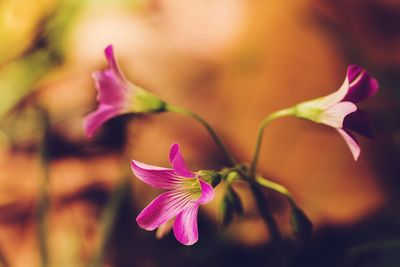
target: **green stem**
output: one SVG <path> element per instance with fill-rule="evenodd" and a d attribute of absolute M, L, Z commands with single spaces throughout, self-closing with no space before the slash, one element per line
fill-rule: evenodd
<path fill-rule="evenodd" d="M 282 243 L 283 239 L 277 223 L 269 209 L 268 205 L 267 200 L 258 184 L 253 180 L 249 180 L 251 190 L 255 198 L 258 209 L 260 213 L 261 217 L 268 227 L 270 234 L 270 238 L 272 245 L 273 250 L 274 248 L 274 254 L 276 254 L 277 265 L 282 267 L 286 266 L 284 252 L 283 244 Z"/>
<path fill-rule="evenodd" d="M 262 218 L 268 227 L 270 232 L 271 242 L 277 244 L 278 244 L 282 241 L 282 237 L 278 226 L 268 206 L 267 200 L 258 184 L 256 183 L 252 180 L 249 181 L 250 185 L 250 188 L 255 198 L 258 209 Z"/>
<path fill-rule="evenodd" d="M 167 104 L 166 106 L 166 110 L 168 111 L 177 113 L 185 115 L 191 117 L 199 122 L 208 132 L 214 141 L 224 154 L 229 161 L 229 163 L 233 166 L 237 165 L 236 161 L 232 155 L 226 147 L 218 136 L 217 134 L 207 121 L 195 113 L 187 109 L 182 108 Z"/>
<path fill-rule="evenodd" d="M 249 176 L 245 173 L 238 167 L 238 173 L 246 180 L 250 183 L 250 188 L 255 198 L 261 216 L 264 221 L 268 227 L 270 232 L 271 238 L 272 243 L 280 244 L 282 238 L 277 224 L 268 207 L 266 199 L 261 189 L 257 183 L 252 179 L 250 179 L 251 175 Z M 167 105 L 166 108 L 167 111 L 178 113 L 192 117 L 205 127 L 217 145 L 225 155 L 228 159 L 230 163 L 233 167 L 237 167 L 237 162 L 222 142 L 216 133 L 210 125 L 201 117 L 195 113 L 189 110 L 177 107 L 171 105 Z M 290 115 L 288 110 L 282 110 L 282 111 L 271 114 L 266 122 L 263 122 L 264 125 L 260 131 L 256 149 L 256 159 L 258 158 L 259 148 L 262 140 L 262 131 L 266 124 L 271 120 L 280 117 Z"/>
<path fill-rule="evenodd" d="M 265 127 L 272 121 L 278 118 L 293 115 L 294 109 L 292 108 L 287 108 L 289 109 L 285 109 L 277 111 L 264 118 L 261 123 L 259 129 L 257 139 L 250 170 L 250 177 L 255 178 L 257 170 L 257 166 L 259 157 L 260 150 L 263 138 L 263 135 Z"/>
<path fill-rule="evenodd" d="M 103 264 L 107 248 L 109 244 L 113 231 L 114 226 L 121 206 L 125 198 L 129 191 L 130 185 L 129 178 L 125 178 L 114 190 L 110 196 L 110 200 L 107 205 L 102 216 L 101 222 L 102 222 L 101 226 L 100 235 L 98 235 L 102 238 L 96 251 L 89 265 L 91 267 L 99 267 L 103 266 Z"/>
<path fill-rule="evenodd" d="M 49 182 L 49 175 L 48 170 L 49 160 L 47 150 L 47 137 L 49 129 L 49 120 L 46 111 L 45 111 L 39 107 L 39 111 L 41 116 L 43 130 L 44 132 L 42 139 L 39 153 L 41 158 L 42 171 L 43 171 L 41 183 L 39 187 L 39 194 L 37 214 L 37 221 L 38 223 L 37 230 L 39 245 L 39 250 L 41 262 L 42 267 L 48 267 L 48 251 L 47 236 L 48 222 L 47 220 L 49 208 L 49 194 L 48 190 Z"/>

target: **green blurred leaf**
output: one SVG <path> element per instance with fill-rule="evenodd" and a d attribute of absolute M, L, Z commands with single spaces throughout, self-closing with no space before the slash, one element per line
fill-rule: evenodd
<path fill-rule="evenodd" d="M 37 40 L 30 49 L 29 52 L 22 57 L 4 66 L 0 70 L 0 118 L 30 92 L 36 89 L 37 83 L 51 68 L 61 63 L 66 50 L 67 40 L 71 29 L 82 7 L 84 1 L 72 0 L 66 0 L 60 2 L 54 13 L 44 20 L 44 25 L 36 30 L 40 32 L 38 35 Z"/>
<path fill-rule="evenodd" d="M 43 130 L 42 116 L 40 112 L 32 106 L 28 106 L 21 109 L 19 109 L 5 117 L 0 123 L 0 126 L 3 134 L 5 135 L 7 144 L 15 148 L 18 147 L 27 147 L 34 146 L 40 143 L 42 138 L 44 129 Z"/>
<path fill-rule="evenodd" d="M 222 224 L 225 228 L 226 227 L 232 222 L 234 215 L 234 207 L 232 202 L 230 198 L 225 195 L 221 203 L 220 208 L 220 209 Z"/>
<path fill-rule="evenodd" d="M 0 117 L 4 116 L 5 113 L 18 103 L 18 101 L 22 98 L 35 87 L 35 82 L 48 70 L 51 65 L 49 59 L 49 54 L 43 50 L 39 50 L 20 60 L 10 64 L 0 70 Z"/>
<path fill-rule="evenodd" d="M 235 214 L 239 215 L 240 217 L 243 213 L 243 206 L 239 196 L 234 189 L 230 186 L 228 186 L 221 204 L 221 212 L 222 224 L 226 227 L 231 223 L 233 219 Z"/>
<path fill-rule="evenodd" d="M 243 206 L 239 196 L 235 190 L 231 187 L 230 186 L 228 190 L 230 195 L 230 196 L 232 200 L 234 209 L 236 214 L 241 216 L 242 214 L 243 216 Z"/>
<path fill-rule="evenodd" d="M 257 176 L 256 179 L 257 183 L 265 187 L 275 191 L 281 194 L 287 198 L 291 207 L 291 224 L 293 233 L 299 240 L 303 241 L 308 240 L 311 236 L 313 228 L 313 225 L 311 221 L 299 207 L 297 206 L 290 193 L 283 185 L 270 181 L 262 177 Z"/>
<path fill-rule="evenodd" d="M 310 239 L 312 232 L 313 229 L 313 225 L 311 221 L 300 208 L 297 207 L 293 201 L 290 201 L 291 205 L 291 224 L 293 233 L 296 237 L 298 239 L 301 241 L 306 241 Z"/>

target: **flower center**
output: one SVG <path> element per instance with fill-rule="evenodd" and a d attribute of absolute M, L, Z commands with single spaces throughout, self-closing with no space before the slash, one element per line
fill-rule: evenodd
<path fill-rule="evenodd" d="M 186 192 L 195 200 L 199 199 L 201 196 L 201 188 L 200 184 L 199 179 L 198 177 L 194 178 L 187 178 L 185 177 L 181 179 L 178 184 L 179 185 L 179 189 Z"/>
<path fill-rule="evenodd" d="M 319 118 L 321 114 L 324 111 L 319 107 L 312 104 L 314 103 L 310 103 L 306 102 L 305 103 L 297 105 L 295 108 L 295 113 L 297 117 L 308 119 L 317 122 L 319 122 Z"/>

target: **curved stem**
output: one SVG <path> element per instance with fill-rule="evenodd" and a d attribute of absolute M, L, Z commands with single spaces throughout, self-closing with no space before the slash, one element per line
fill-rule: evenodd
<path fill-rule="evenodd" d="M 254 180 L 257 171 L 257 167 L 259 156 L 261 145 L 262 143 L 264 130 L 267 125 L 272 121 L 278 118 L 286 116 L 293 115 L 294 109 L 292 108 L 287 108 L 289 109 L 285 109 L 277 111 L 264 118 L 259 127 L 257 139 L 250 170 L 250 175 Z"/>
<path fill-rule="evenodd" d="M 268 206 L 267 200 L 258 184 L 253 180 L 249 180 L 251 190 L 255 198 L 258 209 L 260 213 L 261 217 L 268 227 L 270 235 L 270 239 L 275 253 L 276 253 L 277 266 L 284 267 L 286 266 L 284 254 L 284 249 L 282 245 L 283 238 L 277 223 L 270 210 Z"/>
<path fill-rule="evenodd" d="M 237 165 L 237 162 L 218 136 L 217 134 L 207 121 L 195 113 L 187 109 L 182 108 L 167 104 L 166 109 L 168 111 L 177 113 L 185 115 L 191 117 L 199 122 L 208 132 L 214 141 L 224 154 L 229 161 L 229 163 L 233 166 Z"/>
<path fill-rule="evenodd" d="M 282 238 L 279 228 L 268 206 L 267 201 L 262 191 L 258 185 L 258 184 L 251 180 L 250 182 L 250 186 L 251 190 L 252 191 L 255 198 L 258 209 L 262 218 L 267 225 L 269 229 L 270 232 L 271 242 L 279 244 L 281 242 Z"/>
<path fill-rule="evenodd" d="M 102 238 L 94 255 L 89 265 L 91 267 L 98 267 L 103 266 L 105 256 L 113 231 L 117 218 L 123 202 L 129 192 L 130 184 L 128 176 L 116 186 L 110 197 L 110 201 L 108 202 L 101 219 L 101 233 L 100 235 Z"/>

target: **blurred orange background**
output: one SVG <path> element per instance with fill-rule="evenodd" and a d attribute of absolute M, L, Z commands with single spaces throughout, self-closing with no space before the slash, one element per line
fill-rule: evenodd
<path fill-rule="evenodd" d="M 39 190 L 43 172 L 37 144 L 43 131 L 30 104 L 32 97 L 48 112 L 51 122 L 48 140 L 50 153 L 49 180 L 50 209 L 48 226 L 49 266 L 87 266 L 101 239 L 100 219 L 110 193 L 125 176 L 131 177 L 131 194 L 125 201 L 110 244 L 104 266 L 184 266 L 189 255 L 196 254 L 204 246 L 223 247 L 226 254 L 208 255 L 199 265 L 215 258 L 216 266 L 229 266 L 225 257 L 240 248 L 253 253 L 268 240 L 268 232 L 256 213 L 252 199 L 246 187 L 237 188 L 244 202 L 246 212 L 244 218 L 238 218 L 225 230 L 218 229 L 218 213 L 222 192 L 203 209 L 200 219 L 200 243 L 186 252 L 169 234 L 167 240 L 157 241 L 154 235 L 139 228 L 134 220 L 137 215 L 159 192 L 142 183 L 129 172 L 129 159 L 135 159 L 155 165 L 168 166 L 167 155 L 169 146 L 174 141 L 180 143 L 187 161 L 194 170 L 224 167 L 224 159 L 204 129 L 193 120 L 174 114 L 165 114 L 116 119 L 107 124 L 92 142 L 85 140 L 81 124 L 85 115 L 94 109 L 96 92 L 91 76 L 92 71 L 105 68 L 104 48 L 112 43 L 121 68 L 129 79 L 171 103 L 191 109 L 208 120 L 240 161 L 249 162 L 252 155 L 259 123 L 268 113 L 336 91 L 343 82 L 347 65 L 354 63 L 364 67 L 380 82 L 380 93 L 361 106 L 370 115 L 375 140 L 359 138 L 362 152 L 359 162 L 354 162 L 343 140 L 330 128 L 291 118 L 279 120 L 267 127 L 260 162 L 261 172 L 269 178 L 286 186 L 315 225 L 315 240 L 326 229 L 341 229 L 345 232 L 381 218 L 398 218 L 399 166 L 400 126 L 399 121 L 400 19 L 400 2 L 393 0 L 286 1 L 204 0 L 129 0 L 107 1 L 47 0 L 5 0 L 0 2 L 0 114 L 3 118 L 0 139 L 0 258 L 4 266 L 40 266 L 36 222 Z M 283 232 L 291 240 L 288 207 L 280 196 L 267 192 Z M 173 255 L 165 255 L 169 249 L 177 252 Z M 264 266 L 255 259 L 253 266 Z M 326 263 L 314 266 L 332 266 Z"/>

